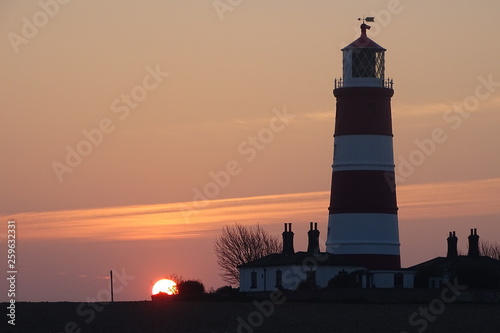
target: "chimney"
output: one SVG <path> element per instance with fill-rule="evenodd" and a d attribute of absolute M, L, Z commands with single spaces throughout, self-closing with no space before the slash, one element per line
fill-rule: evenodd
<path fill-rule="evenodd" d="M 471 229 L 471 233 L 468 237 L 469 243 L 468 256 L 473 257 L 479 257 L 479 237 L 477 234 L 477 229 Z"/>
<path fill-rule="evenodd" d="M 449 237 L 447 238 L 448 246 L 447 257 L 449 258 L 453 258 L 458 256 L 457 246 L 458 240 L 458 239 L 456 236 L 455 231 L 451 232 L 449 232 Z"/>
<path fill-rule="evenodd" d="M 283 249 L 282 254 L 287 255 L 289 255 L 294 254 L 294 250 L 293 241 L 294 234 L 291 230 L 292 226 L 292 223 L 285 223 L 284 225 L 285 229 L 283 233 L 282 232 L 283 240 Z"/>
<path fill-rule="evenodd" d="M 320 232 L 317 228 L 317 223 L 314 223 L 314 230 L 313 227 L 313 222 L 310 222 L 310 229 L 308 232 L 308 247 L 307 252 L 310 253 L 319 253 L 319 236 Z"/>

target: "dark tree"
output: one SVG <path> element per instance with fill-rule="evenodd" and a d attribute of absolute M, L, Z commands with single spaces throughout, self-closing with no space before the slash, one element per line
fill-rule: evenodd
<path fill-rule="evenodd" d="M 180 282 L 177 286 L 177 287 L 179 295 L 184 296 L 200 296 L 204 294 L 205 292 L 205 288 L 203 284 L 199 281 L 195 280 L 187 280 Z"/>
<path fill-rule="evenodd" d="M 224 286 L 219 288 L 213 292 L 217 295 L 222 296 L 229 296 L 237 294 L 238 290 L 238 289 L 233 288 L 230 286 Z"/>
<path fill-rule="evenodd" d="M 330 288 L 355 288 L 359 287 L 359 284 L 357 280 L 355 275 L 353 274 L 341 271 L 338 275 L 333 278 L 329 280 L 327 287 Z"/>
<path fill-rule="evenodd" d="M 237 267 L 244 263 L 249 262 L 267 255 L 280 252 L 281 243 L 278 237 L 272 236 L 262 229 L 259 225 L 248 227 L 237 224 L 230 226 L 225 226 L 220 236 L 215 239 L 214 248 L 217 257 L 217 261 L 220 271 L 220 275 L 224 281 L 232 285 L 239 285 L 239 271 Z"/>
<path fill-rule="evenodd" d="M 500 260 L 500 244 L 496 243 L 493 243 L 485 241 L 481 241 L 480 244 L 480 255 L 485 256 L 487 256 L 497 260 Z"/>

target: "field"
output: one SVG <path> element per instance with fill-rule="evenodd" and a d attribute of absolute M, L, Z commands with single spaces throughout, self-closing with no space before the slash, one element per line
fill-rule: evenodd
<path fill-rule="evenodd" d="M 282 298 L 265 298 L 258 300 L 200 301 L 175 300 L 163 302 L 118 302 L 106 304 L 92 303 L 16 303 L 16 326 L 7 325 L 8 316 L 2 315 L 1 332 L 50 332 L 54 333 L 101 332 L 238 332 L 244 333 L 257 332 L 291 333 L 316 332 L 438 332 L 442 333 L 477 332 L 500 332 L 500 305 L 489 303 L 449 303 L 437 302 L 414 304 L 389 304 L 295 301 L 286 300 Z M 4 310 L 6 303 L 0 304 Z"/>

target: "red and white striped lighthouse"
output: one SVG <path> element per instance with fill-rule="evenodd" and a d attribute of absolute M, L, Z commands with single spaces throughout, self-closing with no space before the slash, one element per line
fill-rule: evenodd
<path fill-rule="evenodd" d="M 393 137 L 391 115 L 392 80 L 386 79 L 384 75 L 385 66 L 384 59 L 385 49 L 367 37 L 366 30 L 371 28 L 363 22 L 361 26 L 361 36 L 343 49 L 343 78 L 335 81 L 334 94 L 336 98 L 336 114 L 334 140 L 334 157 L 327 240 L 326 244 L 327 252 L 349 259 L 370 269 L 400 269 L 400 254 L 396 194 L 394 183 Z"/>

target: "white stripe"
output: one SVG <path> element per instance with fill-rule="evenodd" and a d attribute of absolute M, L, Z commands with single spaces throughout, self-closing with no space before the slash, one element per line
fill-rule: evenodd
<path fill-rule="evenodd" d="M 392 136 L 376 135 L 344 135 L 340 136 L 336 136 L 334 140 L 334 156 L 333 171 L 362 170 L 371 170 L 394 171 L 393 144 L 393 140 Z"/>
<path fill-rule="evenodd" d="M 360 213 L 350 213 L 348 214 L 333 214 L 329 216 L 327 242 L 326 241 L 327 252 L 338 254 L 379 254 L 400 255 L 400 248 L 398 226 L 398 219 L 396 214 Z"/>

